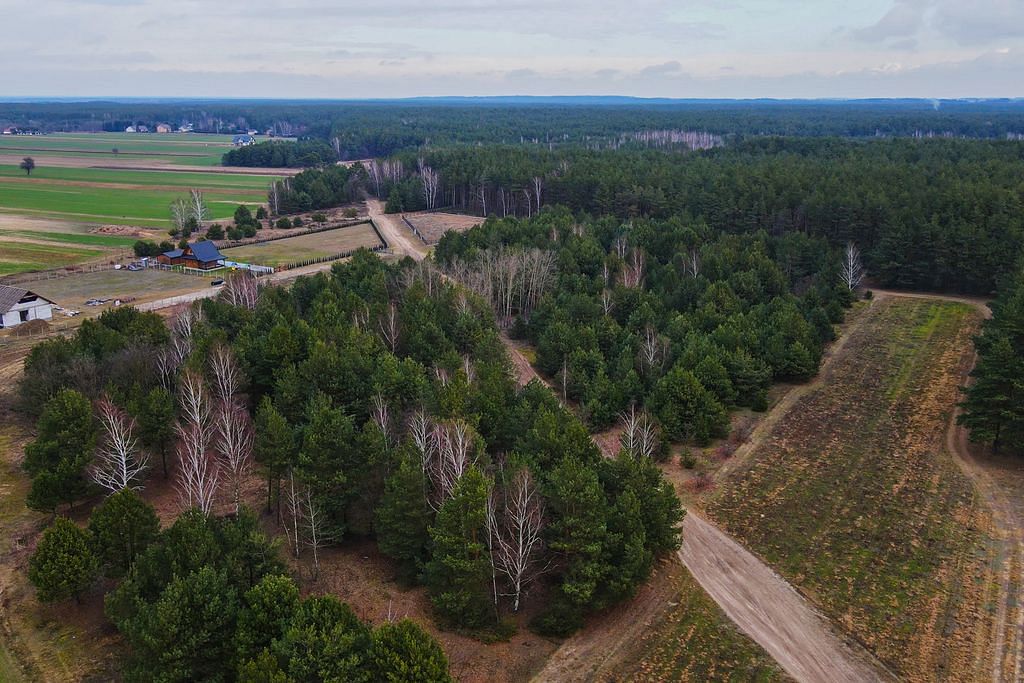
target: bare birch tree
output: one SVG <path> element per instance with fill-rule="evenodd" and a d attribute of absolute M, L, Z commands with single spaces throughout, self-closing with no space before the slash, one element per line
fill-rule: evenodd
<path fill-rule="evenodd" d="M 393 353 L 397 350 L 397 346 L 399 341 L 399 325 L 397 307 L 395 303 L 391 301 L 379 321 L 379 325 L 382 337 Z"/>
<path fill-rule="evenodd" d="M 225 284 L 219 298 L 234 306 L 248 310 L 254 310 L 259 301 L 260 287 L 258 280 L 252 273 L 244 270 L 239 270 L 227 276 Z"/>
<path fill-rule="evenodd" d="M 500 501 L 494 488 L 489 496 L 487 521 L 492 550 L 492 561 L 507 581 L 515 613 L 519 610 L 523 590 L 543 572 L 539 562 L 543 545 L 543 534 L 545 525 L 543 502 L 528 468 L 523 466 L 514 473 L 510 482 L 505 486 Z"/>
<path fill-rule="evenodd" d="M 179 446 L 179 466 L 177 482 L 180 503 L 183 509 L 196 508 L 205 514 L 212 512 L 219 486 L 219 468 L 217 460 L 211 456 L 209 449 L 210 443 L 210 433 L 199 424 L 186 422 L 178 426 Z"/>
<path fill-rule="evenodd" d="M 133 484 L 146 470 L 148 463 L 148 456 L 139 449 L 135 420 L 123 410 L 106 397 L 102 397 L 97 404 L 97 411 L 102 431 L 102 440 L 96 454 L 96 461 L 90 471 L 92 480 L 111 494 L 129 488 L 142 488 Z"/>
<path fill-rule="evenodd" d="M 842 282 L 847 286 L 849 291 L 853 291 L 859 287 L 865 275 L 865 271 L 862 263 L 860 251 L 852 241 L 847 243 L 844 254 L 841 273 Z"/>
<path fill-rule="evenodd" d="M 318 580 L 320 571 L 319 558 L 321 548 L 333 541 L 326 528 L 326 517 L 307 487 L 303 503 L 305 516 L 304 537 L 304 543 L 312 550 L 314 567 L 313 580 Z"/>
<path fill-rule="evenodd" d="M 428 210 L 432 210 L 436 207 L 437 201 L 437 197 L 440 181 L 440 177 L 437 171 L 428 166 L 422 166 L 420 175 L 422 183 L 425 205 Z"/>
<path fill-rule="evenodd" d="M 194 188 L 190 189 L 188 202 L 189 210 L 189 217 L 194 218 L 199 225 L 209 217 L 209 211 L 205 199 L 201 190 Z"/>
<path fill-rule="evenodd" d="M 533 190 L 533 197 L 536 207 L 536 213 L 539 214 L 541 209 L 543 185 L 544 181 L 543 176 L 535 176 L 532 178 Z"/>
<path fill-rule="evenodd" d="M 188 201 L 184 198 L 179 197 L 170 204 L 170 211 L 172 223 L 177 231 L 180 233 L 184 231 L 185 225 L 190 215 L 190 207 Z"/>
<path fill-rule="evenodd" d="M 653 458 L 658 450 L 658 443 L 657 430 L 649 415 L 644 411 L 637 411 L 635 404 L 630 406 L 629 410 L 620 414 L 623 430 L 619 440 L 623 449 L 634 458 Z"/>
<path fill-rule="evenodd" d="M 224 404 L 231 405 L 236 402 L 236 394 L 240 391 L 243 380 L 242 372 L 230 347 L 224 344 L 216 344 L 209 354 L 209 365 L 213 381 L 213 387 L 216 398 Z"/>
<path fill-rule="evenodd" d="M 252 458 L 255 436 L 252 420 L 247 410 L 240 403 L 221 403 L 216 423 L 217 435 L 217 452 L 220 458 L 220 469 L 225 473 L 231 492 L 232 503 L 236 514 L 240 511 L 242 486 L 252 467 Z"/>
<path fill-rule="evenodd" d="M 302 543 L 302 536 L 300 532 L 300 525 L 304 525 L 305 512 L 301 492 L 296 486 L 293 467 L 288 467 L 288 485 L 285 492 L 285 505 L 289 518 L 286 522 L 285 527 L 286 536 L 295 558 L 300 557 Z"/>

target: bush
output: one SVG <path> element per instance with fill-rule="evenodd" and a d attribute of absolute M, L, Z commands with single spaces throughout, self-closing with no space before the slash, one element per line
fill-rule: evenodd
<path fill-rule="evenodd" d="M 687 449 L 680 453 L 679 458 L 680 466 L 686 469 L 694 469 L 697 464 L 697 459 L 693 452 Z"/>
<path fill-rule="evenodd" d="M 286 217 L 280 217 L 276 222 L 275 227 L 279 229 L 290 229 L 292 226 L 292 222 Z"/>
<path fill-rule="evenodd" d="M 233 227 L 228 229 L 227 235 L 229 240 L 235 241 L 240 240 L 245 236 L 241 228 Z"/>
<path fill-rule="evenodd" d="M 358 217 L 358 210 L 354 207 L 346 207 L 343 212 L 343 216 L 350 219 Z"/>
<path fill-rule="evenodd" d="M 257 209 L 255 216 L 257 220 L 263 220 L 267 218 L 268 214 L 266 208 L 260 205 Z"/>
<path fill-rule="evenodd" d="M 163 251 L 159 245 L 152 241 L 144 240 L 137 240 L 133 246 L 133 251 L 136 257 L 151 257 L 159 255 Z"/>
<path fill-rule="evenodd" d="M 292 224 L 292 226 L 296 228 L 302 227 L 304 224 L 304 222 L 302 218 L 298 216 L 297 216 L 293 219 Z"/>
<path fill-rule="evenodd" d="M 873 294 L 872 290 L 869 289 L 864 292 L 863 298 L 866 300 L 870 300 L 873 299 Z"/>
<path fill-rule="evenodd" d="M 221 225 L 215 223 L 208 228 L 206 236 L 208 240 L 222 240 L 224 237 L 224 231 Z"/>
<path fill-rule="evenodd" d="M 241 229 L 244 236 L 248 238 L 256 236 L 257 230 L 257 225 L 253 223 L 249 223 L 244 225 L 243 225 Z"/>
<path fill-rule="evenodd" d="M 327 215 L 321 212 L 312 213 L 311 220 L 316 223 L 326 223 L 328 219 L 327 220 Z"/>

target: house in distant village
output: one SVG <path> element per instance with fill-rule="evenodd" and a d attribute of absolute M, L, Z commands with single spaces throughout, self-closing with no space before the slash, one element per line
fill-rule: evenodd
<path fill-rule="evenodd" d="M 176 249 L 162 253 L 157 258 L 158 262 L 167 265 L 175 265 L 204 270 L 211 270 L 222 266 L 224 258 L 212 241 L 203 241 L 190 243 L 183 249 Z"/>
<path fill-rule="evenodd" d="M 137 129 L 133 126 L 127 126 L 124 132 L 127 133 L 135 133 Z"/>
<path fill-rule="evenodd" d="M 171 133 L 172 129 L 170 125 L 162 123 L 157 124 L 155 129 L 157 133 Z"/>
<path fill-rule="evenodd" d="M 247 146 L 256 144 L 256 141 L 253 135 L 247 134 L 240 134 L 234 136 L 232 140 L 232 144 L 236 146 Z"/>
<path fill-rule="evenodd" d="M 140 125 L 138 126 L 137 127 L 137 132 L 142 133 L 147 133 L 150 131 L 149 130 L 148 126 L 144 125 Z"/>
<path fill-rule="evenodd" d="M 22 288 L 0 284 L 0 328 L 7 328 L 16 326 L 22 323 L 37 319 L 48 320 L 52 319 L 52 312 L 53 302 L 30 291 Z"/>

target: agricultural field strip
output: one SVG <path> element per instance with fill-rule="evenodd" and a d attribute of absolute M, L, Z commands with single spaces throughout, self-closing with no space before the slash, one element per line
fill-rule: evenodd
<path fill-rule="evenodd" d="M 940 434 L 955 396 L 956 376 L 942 372 L 942 363 L 969 343 L 970 325 L 964 325 L 965 309 L 948 304 L 875 303 L 868 324 L 851 335 L 852 352 L 840 360 L 828 385 L 802 398 L 788 420 L 780 422 L 748 468 L 733 475 L 711 510 L 733 532 L 820 602 L 849 631 L 876 647 L 890 665 L 906 664 L 907 650 L 916 643 L 921 662 L 944 654 L 923 634 L 938 626 L 919 623 L 905 614 L 927 600 L 942 598 L 929 592 L 929 582 L 949 572 L 948 563 L 972 551 L 975 540 L 957 532 L 973 509 L 972 487 L 957 472 L 951 458 L 945 457 L 933 434 Z M 933 482 L 914 482 L 915 464 L 938 470 Z M 885 456 L 894 446 L 906 455 L 895 461 Z M 798 428 L 817 426 L 812 439 Z M 907 407 L 913 398 L 921 404 L 916 412 Z M 920 532 L 928 536 L 927 544 L 916 541 Z M 871 507 L 872 514 L 858 514 L 856 509 Z M 921 516 L 906 515 L 906 509 L 920 510 Z M 834 457 L 814 457 L 823 452 Z"/>
<path fill-rule="evenodd" d="M 170 186 L 188 188 L 266 191 L 273 177 L 215 172 L 155 171 L 120 169 L 52 167 L 38 166 L 29 177 L 16 165 L 0 166 L 0 182 L 33 182 L 42 181 L 77 182 L 134 186 Z"/>

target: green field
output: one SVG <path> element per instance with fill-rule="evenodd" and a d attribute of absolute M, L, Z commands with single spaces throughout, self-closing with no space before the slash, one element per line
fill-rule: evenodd
<path fill-rule="evenodd" d="M 133 134 L 119 133 L 89 134 L 58 134 L 38 136 L 0 136 L 0 154 L 19 154 L 44 158 L 48 156 L 73 157 L 95 157 L 97 164 L 124 159 L 149 159 L 163 163 L 208 166 L 219 165 L 222 155 L 232 147 L 230 135 L 158 134 Z"/>
<path fill-rule="evenodd" d="M 101 256 L 105 252 L 102 250 L 67 246 L 60 244 L 51 245 L 25 242 L 7 241 L 0 240 L 0 276 L 29 271 L 42 270 L 72 265 Z"/>
<path fill-rule="evenodd" d="M 371 248 L 382 244 L 370 224 L 360 224 L 354 226 L 257 244 L 248 245 L 222 250 L 223 255 L 227 258 L 235 261 L 276 267 L 295 263 L 303 260 L 333 256 L 345 252 L 353 251 L 361 247 Z"/>
<path fill-rule="evenodd" d="M 22 181 L 43 180 L 138 185 L 148 185 L 152 186 L 233 190 L 238 189 L 265 192 L 273 178 L 267 176 L 211 172 L 169 171 L 155 171 L 124 169 L 45 167 L 45 159 L 36 159 L 37 167 L 29 177 L 16 164 L 0 165 L 0 182 L 13 182 L 7 179 Z"/>

